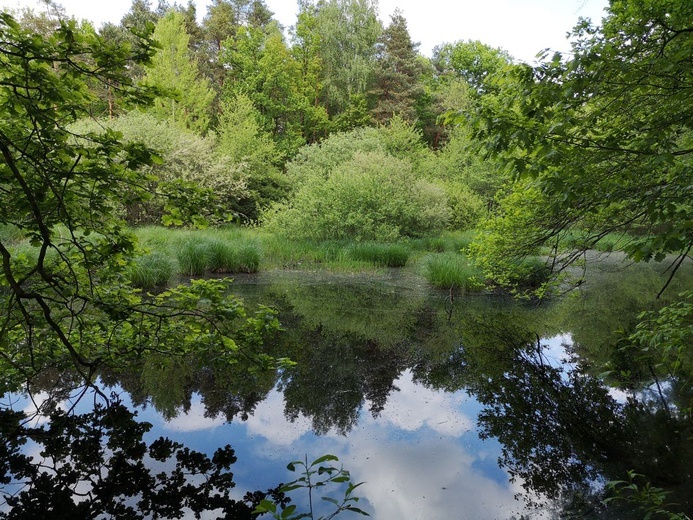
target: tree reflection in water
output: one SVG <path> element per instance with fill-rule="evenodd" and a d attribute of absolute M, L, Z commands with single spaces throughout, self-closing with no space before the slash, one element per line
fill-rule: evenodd
<path fill-rule="evenodd" d="M 306 416 L 318 435 L 333 431 L 346 435 L 358 424 L 364 406 L 377 417 L 397 389 L 397 379 L 408 369 L 418 384 L 445 392 L 466 391 L 482 405 L 477 418 L 480 437 L 497 439 L 502 447 L 499 462 L 528 492 L 524 495 L 555 498 L 563 516 L 603 518 L 636 515 L 618 507 L 603 513 L 603 483 L 625 478 L 630 470 L 645 475 L 651 484 L 673 492 L 668 500 L 687 513 L 692 510 L 693 427 L 690 411 L 690 370 L 681 370 L 671 379 L 620 348 L 615 335 L 600 343 L 609 327 L 627 329 L 627 311 L 604 301 L 587 316 L 581 309 L 590 308 L 590 295 L 537 308 L 496 297 L 460 298 L 452 316 L 437 292 L 429 295 L 342 282 L 338 284 L 272 284 L 243 288 L 264 303 L 275 302 L 284 331 L 265 345 L 270 356 L 289 357 L 299 364 L 279 372 L 255 370 L 244 362 L 212 367 L 190 357 L 162 358 L 153 355 L 114 371 L 104 368 L 99 376 L 106 386 L 123 388 L 135 404 L 153 404 L 166 419 L 190 409 L 193 395 L 199 395 L 207 417 L 222 416 L 228 421 L 248 419 L 275 386 L 284 391 L 284 414 L 290 419 Z M 183 511 L 218 510 L 233 518 L 246 518 L 263 493 L 248 495 L 242 500 L 232 500 L 234 451 L 226 445 L 210 457 L 168 440 L 144 442 L 150 427 L 115 398 L 101 398 L 85 413 L 59 407 L 66 394 L 54 391 L 41 412 L 49 418 L 39 423 L 7 406 L 0 415 L 3 443 L 0 452 L 5 504 L 0 517 L 13 518 L 65 517 L 126 516 L 137 518 L 154 515 L 176 518 Z M 571 331 L 574 342 L 559 351 L 543 339 Z M 615 367 L 640 374 L 638 381 L 599 377 Z M 49 377 L 35 388 L 75 388 L 78 384 L 65 375 L 56 383 Z M 643 307 L 633 299 L 634 311 Z M 639 292 L 633 283 L 630 294 Z"/>
<path fill-rule="evenodd" d="M 278 501 L 285 500 L 277 490 L 248 493 L 240 500 L 231 499 L 230 490 L 235 486 L 230 468 L 236 461 L 234 450 L 228 445 L 217 449 L 211 457 L 163 437 L 148 443 L 144 439 L 152 424 L 137 420 L 137 413 L 129 409 L 114 395 L 108 398 L 94 387 L 77 388 L 78 398 L 66 408 L 66 390 L 61 390 L 51 395 L 42 395 L 40 405 L 34 414 L 13 410 L 11 405 L 0 408 L 0 433 L 4 442 L 0 445 L 0 518 L 15 519 L 69 519 L 106 517 L 119 518 L 181 518 L 192 513 L 197 519 L 202 512 L 212 511 L 224 518 L 252 519 L 253 508 L 268 495 Z M 76 410 L 82 408 L 90 392 L 95 399 L 89 411 L 82 413 Z"/>

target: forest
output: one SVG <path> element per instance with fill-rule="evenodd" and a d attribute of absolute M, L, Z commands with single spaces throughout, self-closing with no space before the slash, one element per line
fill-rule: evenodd
<path fill-rule="evenodd" d="M 580 20 L 572 31 L 572 52 L 545 54 L 532 66 L 480 41 L 440 42 L 430 57 L 420 54 L 401 11 L 381 21 L 376 0 L 299 0 L 295 26 L 282 27 L 262 0 L 214 0 L 202 14 L 194 6 L 135 0 L 120 23 L 94 27 L 89 21 L 72 19 L 52 1 L 42 11 L 0 12 L 0 230 L 0 394 L 18 392 L 68 369 L 109 403 L 97 382 L 104 370 L 117 372 L 162 356 L 184 357 L 212 370 L 240 363 L 236 377 L 262 380 L 264 372 L 294 369 L 298 361 L 268 347 L 283 325 L 275 309 L 261 305 L 252 310 L 230 292 L 231 275 L 266 270 L 375 271 L 408 266 L 447 296 L 482 293 L 509 295 L 535 305 L 565 297 L 586 282 L 585 271 L 595 256 L 607 253 L 630 264 L 649 263 L 663 266 L 661 281 L 620 338 L 619 352 L 639 361 L 650 383 L 674 379 L 679 404 L 667 416 L 690 442 L 693 431 L 693 290 L 687 288 L 693 239 L 693 4 L 684 0 L 612 0 L 603 20 Z M 277 490 L 248 498 L 246 505 L 214 503 L 216 491 L 230 489 L 231 451 L 200 464 L 210 477 L 206 506 L 184 493 L 180 499 L 197 514 L 206 507 L 263 511 L 285 519 L 295 513 Z M 640 488 L 625 480 L 617 498 L 668 518 L 687 518 L 685 509 L 667 511 L 656 483 Z M 37 491 L 3 498 L 15 514 L 0 507 L 0 518 L 30 518 L 37 499 L 51 500 Z M 21 442 L 6 443 L 0 478 L 5 484 L 24 477 L 17 470 Z M 166 514 L 171 506 L 162 480 L 160 493 L 141 499 L 152 514 Z M 350 485 L 337 510 L 357 512 L 348 475 L 330 466 L 329 477 Z M 607 366 L 603 372 L 614 385 L 631 388 L 633 372 Z M 16 440 L 23 419 L 4 413 L 2 435 Z M 150 456 L 172 457 L 181 447 L 155 445 Z M 103 514 L 134 514 L 124 502 Z M 127 412 L 111 404 L 127 424 Z M 188 469 L 198 462 L 177 458 Z"/>

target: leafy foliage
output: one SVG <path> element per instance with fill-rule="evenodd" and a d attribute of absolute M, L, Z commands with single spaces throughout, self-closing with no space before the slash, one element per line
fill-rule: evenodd
<path fill-rule="evenodd" d="M 639 317 L 640 321 L 633 334 L 629 337 L 629 341 L 640 351 L 640 355 L 667 372 L 673 377 L 683 374 L 690 374 L 693 366 L 693 353 L 690 348 L 693 337 L 693 293 L 687 292 L 679 295 L 679 300 L 665 306 L 656 312 L 650 311 L 642 313 Z M 693 383 L 690 379 L 683 381 L 683 387 L 689 387 Z M 693 410 L 693 402 L 689 408 Z"/>
<path fill-rule="evenodd" d="M 322 91 L 319 96 L 331 115 L 340 112 L 348 106 L 353 95 L 364 94 L 367 90 L 372 77 L 375 63 L 375 45 L 383 27 L 377 17 L 377 2 L 370 0 L 328 0 L 316 3 L 314 26 L 320 59 L 322 63 Z"/>
<path fill-rule="evenodd" d="M 245 164 L 230 157 L 216 154 L 216 142 L 210 137 L 204 138 L 192 132 L 171 125 L 150 114 L 135 110 L 115 119 L 98 121 L 82 120 L 70 127 L 71 131 L 81 134 L 86 132 L 99 133 L 110 131 L 117 132 L 126 143 L 141 143 L 158 153 L 159 160 L 139 167 L 138 172 L 145 183 L 141 187 L 146 188 L 147 200 L 122 205 L 128 224 L 147 224 L 156 223 L 181 224 L 228 221 L 243 207 L 242 201 L 250 197 L 248 168 Z"/>
<path fill-rule="evenodd" d="M 287 180 L 278 167 L 280 160 L 280 152 L 269 134 L 263 130 L 260 124 L 261 115 L 247 95 L 239 94 L 222 104 L 222 111 L 217 129 L 217 142 L 216 153 L 223 158 L 222 161 L 235 165 L 244 172 L 247 185 L 247 193 L 236 205 L 236 211 L 246 220 L 257 221 L 261 209 L 275 201 L 281 200 L 288 190 Z"/>
<path fill-rule="evenodd" d="M 290 505 L 279 508 L 275 502 L 267 499 L 262 500 L 254 511 L 260 513 L 268 513 L 277 520 L 297 520 L 303 518 L 308 518 L 312 520 L 330 520 L 343 512 L 351 512 L 366 516 L 371 515 L 354 505 L 360 501 L 359 497 L 353 495 L 354 490 L 364 483 L 352 484 L 349 472 L 342 467 L 338 468 L 330 464 L 323 464 L 340 460 L 336 456 L 328 454 L 318 458 L 309 464 L 307 458 L 303 461 L 290 462 L 287 466 L 288 471 L 294 472 L 301 468 L 302 476 L 280 488 L 280 493 L 287 493 L 299 489 L 307 489 L 309 494 L 309 512 L 296 514 L 297 505 Z M 314 491 L 334 484 L 347 486 L 341 500 L 328 496 L 319 497 L 325 502 L 332 504 L 335 509 L 330 514 L 317 516 L 318 512 L 314 511 L 313 495 Z"/>
<path fill-rule="evenodd" d="M 214 95 L 205 78 L 201 77 L 196 62 L 190 54 L 188 47 L 189 37 L 185 27 L 185 19 L 182 13 L 171 10 L 157 22 L 154 37 L 160 45 L 160 50 L 153 59 L 152 65 L 148 70 L 144 80 L 148 84 L 157 86 L 168 91 L 170 96 L 157 98 L 151 110 L 160 117 L 173 124 L 202 133 L 208 129 L 210 115 L 209 111 Z"/>
<path fill-rule="evenodd" d="M 511 63 L 511 57 L 507 52 L 501 49 L 491 47 L 479 41 L 459 41 L 452 44 L 446 44 L 439 46 L 434 49 L 433 63 L 440 75 L 447 81 L 457 78 L 461 78 L 478 93 L 483 93 L 489 90 L 489 81 L 493 75 L 500 73 Z"/>
<path fill-rule="evenodd" d="M 621 501 L 636 505 L 641 512 L 645 512 L 644 519 L 649 519 L 656 515 L 656 518 L 665 518 L 669 520 L 687 520 L 690 518 L 686 514 L 673 512 L 669 509 L 676 504 L 664 503 L 669 493 L 658 487 L 652 486 L 650 482 L 644 481 L 644 476 L 633 471 L 628 471 L 627 476 L 628 480 L 616 480 L 607 482 L 607 488 L 611 496 L 607 497 L 603 502 L 607 503 Z"/>
<path fill-rule="evenodd" d="M 265 216 L 267 228 L 294 238 L 308 238 L 316 240 L 352 238 L 359 241 L 366 240 L 392 241 L 402 236 L 418 236 L 429 231 L 443 228 L 449 215 L 444 194 L 441 190 L 422 180 L 417 180 L 410 165 L 406 162 L 382 153 L 356 154 L 352 160 L 343 163 L 333 169 L 325 179 L 315 176 L 307 180 L 298 190 L 289 203 L 274 206 Z"/>
<path fill-rule="evenodd" d="M 527 203 L 517 194 L 500 203 L 508 208 L 500 216 L 510 227 L 521 232 L 511 250 L 501 248 L 492 255 L 498 258 L 556 240 L 569 228 L 583 233 L 587 244 L 593 243 L 610 231 L 628 231 L 639 237 L 622 248 L 634 261 L 663 260 L 670 252 L 685 258 L 693 247 L 691 194 L 691 111 L 693 107 L 690 58 L 693 46 L 690 22 L 693 16 L 693 7 L 687 2 L 655 2 L 613 2 L 601 28 L 595 28 L 586 20 L 575 28 L 574 55 L 568 60 L 557 54 L 534 69 L 525 65 L 512 68 L 505 77 L 496 76 L 494 95 L 482 97 L 475 133 L 485 139 L 489 149 L 511 162 L 516 174 L 524 179 L 516 188 L 527 189 Z M 557 258 L 559 266 L 569 265 L 576 257 Z M 533 224 L 529 231 L 521 231 L 530 220 Z M 528 202 L 540 198 L 539 204 Z"/>

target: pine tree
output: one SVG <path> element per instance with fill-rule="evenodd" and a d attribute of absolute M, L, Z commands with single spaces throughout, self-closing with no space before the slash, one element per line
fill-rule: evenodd
<path fill-rule="evenodd" d="M 384 123 L 390 120 L 394 115 L 398 115 L 406 121 L 413 122 L 416 118 L 416 99 L 423 94 L 423 85 L 421 81 L 423 69 L 419 61 L 417 50 L 418 44 L 413 43 L 407 28 L 407 23 L 400 10 L 396 9 L 391 18 L 391 23 L 384 31 L 377 43 L 377 58 L 374 85 L 370 92 L 375 104 L 372 113 L 375 120 L 380 123 Z"/>

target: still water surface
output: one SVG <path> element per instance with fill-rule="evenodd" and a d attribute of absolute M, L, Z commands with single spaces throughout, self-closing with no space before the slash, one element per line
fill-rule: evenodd
<path fill-rule="evenodd" d="M 376 519 L 491 519 L 572 517 L 616 518 L 625 513 L 604 511 L 598 496 L 605 481 L 622 478 L 633 469 L 674 490 L 683 511 L 691 507 L 691 420 L 671 412 L 690 400 L 690 388 L 675 381 L 656 381 L 643 371 L 637 384 L 610 386 L 604 370 L 620 363 L 638 369 L 618 351 L 619 329 L 628 330 L 662 280 L 649 270 L 623 273 L 595 271 L 590 282 L 569 297 L 548 303 L 517 302 L 498 295 L 468 295 L 430 289 L 419 279 L 392 271 L 376 276 L 331 275 L 302 272 L 276 272 L 236 278 L 235 290 L 251 308 L 258 303 L 277 307 L 284 330 L 267 347 L 269 355 L 291 357 L 298 365 L 280 372 L 250 374 L 243 364 L 223 372 L 196 368 L 183 360 L 166 360 L 101 375 L 102 387 L 114 392 L 153 427 L 144 439 L 165 436 L 210 455 L 219 447 L 230 443 L 238 459 L 232 468 L 238 499 L 248 490 L 267 489 L 296 477 L 285 468 L 289 461 L 334 454 L 357 482 L 366 482 L 357 491 L 359 506 Z M 13 409 L 32 408 L 25 397 L 14 397 Z M 75 410 L 87 410 L 92 400 L 82 398 Z M 293 493 L 294 502 L 305 508 L 305 495 Z"/>

